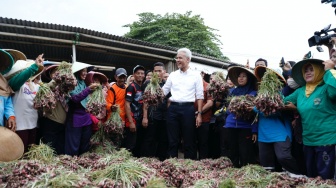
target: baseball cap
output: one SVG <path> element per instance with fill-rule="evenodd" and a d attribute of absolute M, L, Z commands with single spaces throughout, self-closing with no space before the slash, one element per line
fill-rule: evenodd
<path fill-rule="evenodd" d="M 136 65 L 133 70 L 133 75 L 137 70 L 141 69 L 145 71 L 145 68 L 144 67 L 140 65 Z"/>
<path fill-rule="evenodd" d="M 125 69 L 123 68 L 118 68 L 115 73 L 116 76 L 118 77 L 122 75 L 125 75 L 127 78 L 127 73 Z"/>

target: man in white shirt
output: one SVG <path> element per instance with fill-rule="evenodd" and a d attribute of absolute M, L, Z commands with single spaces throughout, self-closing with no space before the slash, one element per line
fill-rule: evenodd
<path fill-rule="evenodd" d="M 202 120 L 201 113 L 202 115 L 203 91 L 203 83 L 201 75 L 197 72 L 190 69 L 189 65 L 192 55 L 190 50 L 186 48 L 177 50 L 176 63 L 179 69 L 171 73 L 162 89 L 165 95 L 171 93 L 170 101 L 171 101 L 168 111 L 167 118 L 167 128 L 169 144 L 168 155 L 170 157 L 178 157 L 178 146 L 180 139 L 180 131 L 182 131 L 182 136 L 184 144 L 184 158 L 196 159 L 195 130 L 195 128 L 201 126 Z M 195 96 L 198 104 L 198 111 L 195 112 L 194 104 L 195 100 Z"/>

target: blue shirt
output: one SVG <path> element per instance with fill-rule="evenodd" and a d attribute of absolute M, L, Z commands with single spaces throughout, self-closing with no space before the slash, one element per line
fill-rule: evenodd
<path fill-rule="evenodd" d="M 2 96 L 0 96 L 0 122 L 1 126 L 4 126 L 4 115 L 7 119 L 11 116 L 15 116 L 14 109 L 11 96 L 6 96 L 8 97 Z"/>
<path fill-rule="evenodd" d="M 291 141 L 292 137 L 290 122 L 289 119 L 284 117 L 280 114 L 268 116 L 266 117 L 259 111 L 254 106 L 254 111 L 259 114 L 258 115 L 258 141 L 267 143 L 280 142 L 286 141 L 287 135 Z"/>
<path fill-rule="evenodd" d="M 234 114 L 227 110 L 227 116 L 224 128 L 245 128 L 252 129 L 252 133 L 257 133 L 258 129 L 258 125 L 257 123 L 253 123 L 253 120 L 250 122 L 240 119 L 237 119 Z M 255 91 L 253 91 L 249 93 L 249 95 L 254 96 L 256 96 L 257 92 Z"/>

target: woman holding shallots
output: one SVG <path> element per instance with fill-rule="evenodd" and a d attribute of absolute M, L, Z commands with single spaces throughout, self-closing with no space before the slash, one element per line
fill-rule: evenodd
<path fill-rule="evenodd" d="M 224 127 L 227 129 L 228 139 L 229 153 L 229 157 L 233 163 L 235 167 L 239 167 L 255 163 L 253 147 L 253 143 L 257 141 L 257 134 L 258 128 L 256 123 L 253 123 L 253 119 L 248 121 L 240 118 L 237 118 L 236 115 L 228 110 L 225 125 Z M 255 96 L 257 93 L 256 89 L 257 79 L 253 73 L 248 69 L 243 67 L 235 66 L 229 69 L 228 74 L 231 80 L 237 87 L 230 92 L 230 96 L 241 96 L 246 95 Z"/>
<path fill-rule="evenodd" d="M 288 108 L 296 106 L 302 120 L 302 125 L 303 131 L 302 135 L 304 148 L 303 148 L 306 166 L 307 168 L 307 175 L 310 177 L 320 176 L 324 179 L 333 179 L 335 174 L 335 156 L 336 134 L 336 70 L 334 70 L 335 64 L 330 60 L 323 62 L 322 60 L 314 59 L 306 59 L 299 62 L 293 66 L 292 73 L 295 82 L 302 86 L 293 93 L 284 99 L 286 100 Z"/>
<path fill-rule="evenodd" d="M 69 111 L 67 119 L 66 124 L 65 154 L 73 156 L 76 155 L 80 155 L 88 151 L 92 132 L 92 127 L 91 129 L 92 121 L 90 115 L 86 110 L 86 105 L 88 100 L 87 96 L 99 86 L 96 82 L 87 87 L 84 80 L 85 80 L 88 70 L 88 69 L 92 69 L 92 65 L 87 64 L 83 63 L 75 62 L 72 67 L 72 71 L 75 75 L 77 79 L 77 85 L 74 90 L 70 92 Z"/>

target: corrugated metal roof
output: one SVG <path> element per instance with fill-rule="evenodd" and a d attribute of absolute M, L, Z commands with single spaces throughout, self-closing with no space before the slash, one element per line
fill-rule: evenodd
<path fill-rule="evenodd" d="M 63 60 L 71 62 L 72 49 L 72 45 L 75 41 L 77 33 L 80 37 L 76 46 L 76 59 L 79 61 L 94 64 L 119 67 L 121 66 L 130 70 L 137 64 L 141 64 L 150 69 L 155 62 L 160 61 L 165 63 L 171 60 L 176 54 L 177 48 L 156 44 L 109 34 L 91 30 L 76 27 L 54 24 L 6 18 L 0 17 L 0 48 L 16 49 L 25 53 L 28 58 L 33 59 L 39 54 L 44 53 L 46 59 L 53 61 L 61 61 Z M 198 63 L 219 67 L 225 67 L 232 63 L 219 60 L 215 58 L 199 54 L 193 53 L 192 61 Z"/>

